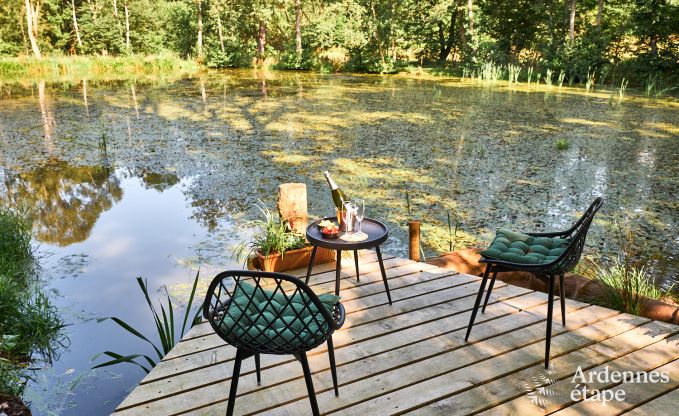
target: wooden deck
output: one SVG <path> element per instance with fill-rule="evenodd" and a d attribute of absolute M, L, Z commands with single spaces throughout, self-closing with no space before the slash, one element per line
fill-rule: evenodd
<path fill-rule="evenodd" d="M 369 251 L 361 259 L 361 280 L 356 282 L 352 260 L 343 261 L 341 297 L 348 315 L 344 327 L 333 335 L 341 396 L 334 397 L 326 350 L 322 345 L 308 354 L 320 409 L 323 414 L 370 415 L 414 414 L 423 415 L 491 414 L 495 415 L 570 414 L 595 414 L 670 415 L 679 401 L 679 327 L 575 301 L 567 301 L 567 327 L 561 327 L 558 305 L 555 310 L 552 345 L 552 370 L 544 371 L 543 364 L 547 295 L 503 283 L 498 281 L 485 314 L 479 314 L 469 342 L 464 342 L 464 334 L 480 278 L 400 258 L 384 258 L 394 305 L 389 307 L 375 256 Z M 225 415 L 235 349 L 225 344 L 207 324 L 199 324 L 189 333 L 119 406 L 114 415 Z M 292 356 L 262 356 L 262 385 L 256 386 L 253 358 L 244 361 L 236 401 L 236 414 L 304 415 L 311 414 L 301 366 Z M 571 381 L 579 365 L 586 375 L 598 370 L 669 371 L 668 383 L 594 382 L 588 388 L 626 392 L 624 402 L 572 401 L 571 393 L 576 384 Z M 316 266 L 310 287 L 318 293 L 334 291 L 334 263 Z M 305 271 L 299 270 L 291 274 L 303 276 Z"/>

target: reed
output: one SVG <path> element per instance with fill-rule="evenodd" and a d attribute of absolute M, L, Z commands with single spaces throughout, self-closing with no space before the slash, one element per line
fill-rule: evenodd
<path fill-rule="evenodd" d="M 619 87 L 618 91 L 618 95 L 619 101 L 623 99 L 627 88 L 628 82 L 624 77 L 621 81 L 620 87 Z"/>
<path fill-rule="evenodd" d="M 86 79 L 129 79 L 142 76 L 162 76 L 175 77 L 196 72 L 200 67 L 196 62 L 181 59 L 175 55 L 167 53 L 158 55 L 144 56 L 137 55 L 113 57 L 107 56 L 54 56 L 38 59 L 25 57 L 17 58 L 0 58 L 0 80 L 14 81 L 19 80 L 43 80 L 48 81 Z"/>
<path fill-rule="evenodd" d="M 596 70 L 590 71 L 589 67 L 588 69 L 585 86 L 587 91 L 593 90 L 595 88 L 596 80 Z"/>
<path fill-rule="evenodd" d="M 136 279 L 142 293 L 149 308 L 150 314 L 154 322 L 158 338 L 157 342 L 152 341 L 128 323 L 116 317 L 105 318 L 99 321 L 110 319 L 129 333 L 149 344 L 153 349 L 158 360 L 162 359 L 176 344 L 184 336 L 192 311 L 193 302 L 199 278 L 200 270 L 195 277 L 189 299 L 183 316 L 181 331 L 178 338 L 175 329 L 175 323 L 174 307 L 170 296 L 165 286 L 166 304 L 159 302 L 160 313 L 151 301 L 148 290 L 148 284 L 141 276 Z M 103 355 L 111 358 L 111 360 L 98 364 L 92 367 L 94 369 L 124 363 L 134 364 L 147 373 L 157 364 L 156 360 L 145 354 L 132 354 L 124 355 L 110 351 L 106 351 L 93 357 L 92 361 Z M 199 320 L 200 308 L 198 308 L 191 321 L 189 329 Z"/>
<path fill-rule="evenodd" d="M 565 73 L 562 69 L 559 74 L 557 82 L 559 88 L 563 88 L 562 87 L 564 80 L 566 74 Z"/>
<path fill-rule="evenodd" d="M 545 78 L 545 84 L 551 87 L 552 85 L 552 71 L 551 69 L 547 69 L 546 71 Z"/>

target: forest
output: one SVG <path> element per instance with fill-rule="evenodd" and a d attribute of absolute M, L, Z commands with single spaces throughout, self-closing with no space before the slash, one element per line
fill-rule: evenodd
<path fill-rule="evenodd" d="M 673 0 L 235 0 L 0 0 L 0 57 L 105 56 L 151 55 L 169 53 L 212 67 L 272 66 L 281 69 L 309 69 L 326 72 L 349 71 L 392 73 L 409 66 L 428 66 L 461 72 L 478 70 L 485 64 L 516 65 L 565 74 L 569 82 L 584 82 L 590 73 L 597 72 L 600 78 L 612 80 L 624 78 L 636 83 L 660 74 L 666 79 L 676 79 L 679 54 L 679 0 Z"/>

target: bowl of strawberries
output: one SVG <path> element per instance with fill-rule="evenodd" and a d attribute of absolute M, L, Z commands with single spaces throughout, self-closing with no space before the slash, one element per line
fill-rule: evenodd
<path fill-rule="evenodd" d="M 333 222 L 328 220 L 324 220 L 319 223 L 320 232 L 323 237 L 329 239 L 337 239 L 339 236 L 339 226 Z"/>

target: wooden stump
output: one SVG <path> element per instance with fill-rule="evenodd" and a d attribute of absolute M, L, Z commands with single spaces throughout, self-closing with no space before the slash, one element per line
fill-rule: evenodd
<path fill-rule="evenodd" d="M 307 203 L 307 192 L 305 183 L 285 183 L 280 185 L 279 184 L 278 201 L 277 206 L 281 219 L 287 220 L 292 229 L 302 234 L 305 234 L 308 220 Z"/>
<path fill-rule="evenodd" d="M 420 221 L 409 221 L 409 259 L 415 261 L 420 261 Z"/>

